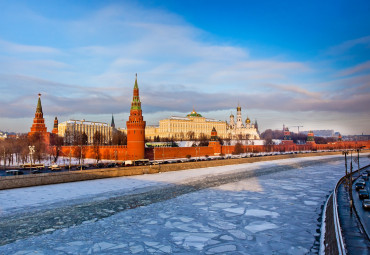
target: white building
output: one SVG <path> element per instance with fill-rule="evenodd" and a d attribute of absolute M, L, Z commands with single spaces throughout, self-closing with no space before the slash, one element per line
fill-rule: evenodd
<path fill-rule="evenodd" d="M 230 139 L 234 139 L 241 140 L 241 139 L 256 140 L 260 139 L 258 132 L 258 125 L 256 120 L 255 123 L 251 123 L 251 122 L 248 116 L 246 120 L 245 121 L 245 126 L 243 123 L 241 111 L 241 108 L 238 104 L 237 111 L 236 123 L 233 114 L 230 115 L 230 123 L 228 126 L 227 132 Z"/>

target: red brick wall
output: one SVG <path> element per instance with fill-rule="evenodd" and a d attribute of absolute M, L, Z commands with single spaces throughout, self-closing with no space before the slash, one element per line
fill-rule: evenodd
<path fill-rule="evenodd" d="M 355 149 L 364 146 L 369 149 L 370 147 L 370 141 L 358 141 L 356 142 L 348 141 L 338 142 L 331 144 L 318 144 L 314 145 L 310 144 L 299 145 L 295 144 L 287 144 L 273 145 L 268 147 L 263 145 L 254 145 L 242 146 L 244 152 L 250 153 L 251 152 L 257 153 L 267 151 L 272 152 L 289 151 L 318 150 L 345 149 Z M 177 158 L 185 158 L 188 154 L 193 158 L 207 155 L 212 156 L 219 151 L 210 146 L 211 147 L 172 147 L 150 148 L 145 148 L 145 158 L 159 160 Z M 90 158 L 95 159 L 98 150 L 101 159 L 115 159 L 115 151 L 117 151 L 117 160 L 133 160 L 127 152 L 127 146 L 99 146 L 97 151 L 95 146 L 83 146 L 83 152 L 84 158 Z M 62 156 L 68 156 L 71 151 L 72 157 L 79 157 L 80 155 L 81 148 L 77 146 L 63 146 L 61 149 L 62 153 L 59 154 Z M 220 152 L 223 154 L 230 154 L 234 152 L 235 146 L 221 146 Z"/>
<path fill-rule="evenodd" d="M 214 154 L 214 149 L 211 147 L 164 147 L 160 148 L 154 148 L 153 151 L 153 158 L 157 160 L 176 158 L 184 158 L 188 155 L 191 155 L 192 158 L 208 155 L 209 156 L 213 156 Z"/>
<path fill-rule="evenodd" d="M 127 154 L 127 146 L 97 146 L 99 147 L 91 146 L 83 146 L 82 150 L 83 158 L 87 158 L 96 159 L 97 152 L 98 154 L 99 152 L 100 159 L 122 160 L 126 160 L 130 157 Z M 71 152 L 72 157 L 80 157 L 81 149 L 81 147 L 77 146 L 62 146 L 60 155 L 68 157 Z M 115 157 L 115 151 L 117 151 L 117 157 Z M 55 147 L 54 150 L 55 152 Z"/>

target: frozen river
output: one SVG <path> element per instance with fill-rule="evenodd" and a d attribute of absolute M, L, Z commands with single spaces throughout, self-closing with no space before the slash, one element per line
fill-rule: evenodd
<path fill-rule="evenodd" d="M 336 183 L 344 173 L 343 158 L 336 156 L 306 158 L 281 160 L 212 168 L 127 177 L 0 191 L 0 234 L 1 241 L 0 254 L 188 254 L 296 254 L 317 253 L 322 207 Z M 367 158 L 363 158 L 361 164 L 369 163 Z"/>

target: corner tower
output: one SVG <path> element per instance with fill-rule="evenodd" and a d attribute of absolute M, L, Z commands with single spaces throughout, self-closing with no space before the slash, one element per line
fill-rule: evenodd
<path fill-rule="evenodd" d="M 46 133 L 47 131 L 47 129 L 44 122 L 42 107 L 41 102 L 41 95 L 39 92 L 38 96 L 39 96 L 37 105 L 35 115 L 31 129 L 29 133 L 29 135 L 32 135 L 36 133 Z"/>
<path fill-rule="evenodd" d="M 143 159 L 145 155 L 145 129 L 146 123 L 143 119 L 140 99 L 139 94 L 139 90 L 137 80 L 137 73 L 136 75 L 135 83 L 133 91 L 133 97 L 131 105 L 129 120 L 126 122 L 127 130 L 127 147 L 128 157 L 134 160 L 139 159 Z"/>

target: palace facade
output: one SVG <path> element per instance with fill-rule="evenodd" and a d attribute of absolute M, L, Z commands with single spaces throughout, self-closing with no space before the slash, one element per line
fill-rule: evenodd
<path fill-rule="evenodd" d="M 252 124 L 248 117 L 245 121 L 245 125 L 243 124 L 240 105 L 237 108 L 237 119 L 235 122 L 233 113 L 230 117 L 230 122 L 207 118 L 198 113 L 194 110 L 185 117 L 172 116 L 167 119 L 159 120 L 159 127 L 151 126 L 147 126 L 145 129 L 145 137 L 149 140 L 154 140 L 155 137 L 166 138 L 172 138 L 175 140 L 190 140 L 199 138 L 203 136 L 209 138 L 214 127 L 217 130 L 218 136 L 223 139 L 251 139 L 249 140 L 259 139 L 257 122 Z"/>

